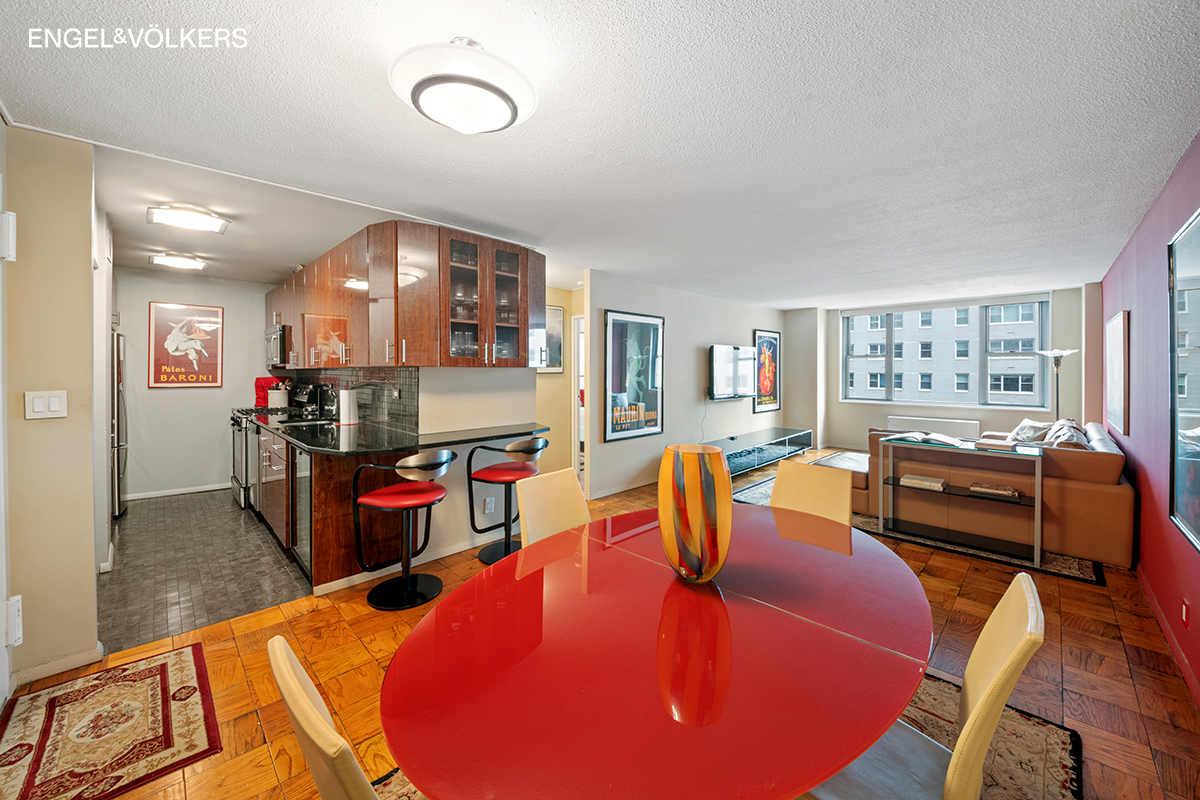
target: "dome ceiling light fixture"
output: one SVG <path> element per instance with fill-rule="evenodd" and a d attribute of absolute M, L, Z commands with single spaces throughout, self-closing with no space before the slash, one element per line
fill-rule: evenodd
<path fill-rule="evenodd" d="M 502 130 L 529 119 L 536 107 L 536 94 L 528 78 L 513 64 L 501 57 L 486 51 L 478 42 L 466 37 L 455 37 L 450 43 L 421 45 L 403 52 L 390 67 L 389 78 L 392 87 L 402 100 L 428 119 L 464 134 L 490 133 Z"/>

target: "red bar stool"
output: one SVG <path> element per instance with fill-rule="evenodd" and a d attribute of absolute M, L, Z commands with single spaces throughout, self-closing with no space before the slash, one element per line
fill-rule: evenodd
<path fill-rule="evenodd" d="M 540 458 L 549 442 L 544 437 L 534 438 L 512 443 L 503 448 L 478 445 L 469 452 L 467 466 L 470 525 L 476 534 L 484 534 L 503 527 L 505 531 L 505 540 L 486 545 L 480 552 L 478 558 L 484 564 L 491 565 L 520 548 L 521 544 L 512 542 L 512 526 L 519 518 L 513 514 L 513 487 L 516 482 L 524 478 L 537 475 L 540 470 L 532 463 Z M 504 520 L 482 529 L 476 524 L 473 484 L 477 482 L 505 485 Z M 502 453 L 512 460 L 472 470 L 474 454 L 481 450 Z"/>
<path fill-rule="evenodd" d="M 447 493 L 447 488 L 433 481 L 448 471 L 458 454 L 450 450 L 437 450 L 416 454 L 402 459 L 394 465 L 362 464 L 355 470 L 352 480 L 353 519 L 358 563 L 364 571 L 376 571 L 399 563 L 403 565 L 400 575 L 385 581 L 372 588 L 367 595 L 368 604 L 378 610 L 400 610 L 420 606 L 435 598 L 442 590 L 443 584 L 440 578 L 433 575 L 411 572 L 411 559 L 422 554 L 429 543 L 432 506 L 442 501 Z M 360 507 L 381 511 L 401 511 L 401 557 L 372 565 L 365 562 L 360 521 Z M 360 472 L 367 468 L 393 470 L 406 480 L 360 495 L 358 489 Z M 423 543 L 414 551 L 412 547 L 415 531 L 415 515 L 422 508 L 427 509 Z"/>

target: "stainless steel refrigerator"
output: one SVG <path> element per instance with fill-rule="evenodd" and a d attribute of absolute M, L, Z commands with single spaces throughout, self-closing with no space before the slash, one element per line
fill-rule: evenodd
<path fill-rule="evenodd" d="M 126 409 L 123 382 L 124 375 L 125 337 L 121 334 L 113 332 L 111 341 L 112 357 L 110 440 L 110 466 L 112 474 L 111 485 L 112 496 L 111 505 L 113 519 L 119 518 L 126 510 L 127 503 L 123 496 L 128 452 Z"/>

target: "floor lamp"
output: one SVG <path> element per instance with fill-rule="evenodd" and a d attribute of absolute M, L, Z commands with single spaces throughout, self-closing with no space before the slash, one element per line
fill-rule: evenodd
<path fill-rule="evenodd" d="M 1077 349 L 1069 350 L 1051 349 L 1053 350 L 1036 351 L 1037 354 L 1045 356 L 1051 359 L 1053 364 L 1055 384 L 1054 388 L 1055 404 L 1055 420 L 1059 419 L 1059 372 L 1062 359 L 1066 356 L 1079 352 Z"/>

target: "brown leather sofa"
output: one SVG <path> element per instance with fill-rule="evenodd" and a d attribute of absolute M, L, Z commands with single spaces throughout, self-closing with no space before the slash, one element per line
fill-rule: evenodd
<path fill-rule="evenodd" d="M 1085 428 L 1090 450 L 1043 447 L 1042 550 L 1129 568 L 1133 561 L 1134 490 L 1121 474 L 1126 457 L 1100 424 L 1088 423 Z M 1021 544 L 1033 543 L 1033 508 L 978 499 L 896 488 L 894 498 L 894 518 L 913 523 Z M 952 485 L 965 487 L 975 482 L 1011 486 L 1032 497 L 1035 481 L 1027 462 L 953 450 L 896 446 L 894 454 L 894 475 L 913 474 L 945 479 Z M 877 517 L 881 463 L 879 439 L 897 431 L 871 429 L 869 433 L 869 473 L 854 473 L 852 510 Z"/>

